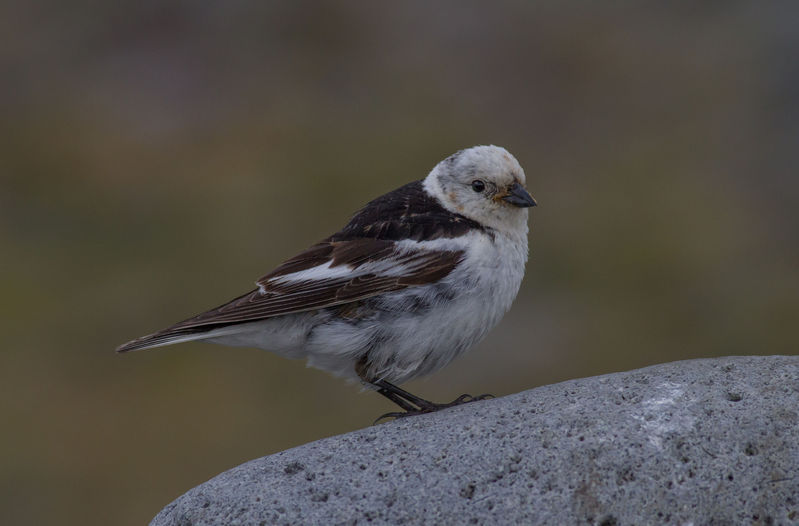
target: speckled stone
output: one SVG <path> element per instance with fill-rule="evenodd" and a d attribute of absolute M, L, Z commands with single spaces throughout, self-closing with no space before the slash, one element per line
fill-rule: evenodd
<path fill-rule="evenodd" d="M 153 526 L 304 524 L 595 524 L 599 525 L 664 524 L 799 524 L 799 357 L 736 357 L 675 362 L 633 371 L 569 381 L 426 415 L 396 421 L 325 439 L 240 465 L 193 489 L 164 508 L 152 522 Z"/>

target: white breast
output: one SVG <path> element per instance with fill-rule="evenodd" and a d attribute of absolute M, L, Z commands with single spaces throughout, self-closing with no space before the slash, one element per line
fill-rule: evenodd
<path fill-rule="evenodd" d="M 527 254 L 527 236 L 511 236 L 495 233 L 493 237 L 481 232 L 476 232 L 464 238 L 433 241 L 439 250 L 449 243 L 467 251 L 464 261 L 438 285 L 422 287 L 394 295 L 395 301 L 402 301 L 403 295 L 412 294 L 442 295 L 442 289 L 450 296 L 421 314 L 400 315 L 381 319 L 383 344 L 369 351 L 370 359 L 385 379 L 399 383 L 431 373 L 443 367 L 482 339 L 500 320 L 510 307 L 517 294 L 523 277 Z"/>

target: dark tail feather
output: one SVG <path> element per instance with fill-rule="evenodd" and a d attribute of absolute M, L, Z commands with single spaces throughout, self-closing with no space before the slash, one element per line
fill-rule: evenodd
<path fill-rule="evenodd" d="M 215 327 L 212 325 L 206 326 L 187 328 L 168 328 L 158 332 L 135 339 L 120 346 L 115 351 L 121 353 L 138 350 L 169 345 L 183 342 L 203 339 L 208 338 Z"/>

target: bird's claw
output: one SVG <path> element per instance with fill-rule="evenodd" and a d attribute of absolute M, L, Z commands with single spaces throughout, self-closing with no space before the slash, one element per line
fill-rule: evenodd
<path fill-rule="evenodd" d="M 451 402 L 442 404 L 428 402 L 421 404 L 418 410 L 409 410 L 401 412 L 390 412 L 382 415 L 375 420 L 372 425 L 375 425 L 384 419 L 392 418 L 396 419 L 431 413 L 440 410 L 468 403 L 496 398 L 491 394 L 483 394 L 476 397 L 468 394 L 463 394 Z"/>
<path fill-rule="evenodd" d="M 428 413 L 425 411 L 407 411 L 403 412 L 392 412 L 386 413 L 377 418 L 371 425 L 377 425 L 381 420 L 391 418 L 395 419 L 404 418 L 409 416 L 413 416 Z"/>

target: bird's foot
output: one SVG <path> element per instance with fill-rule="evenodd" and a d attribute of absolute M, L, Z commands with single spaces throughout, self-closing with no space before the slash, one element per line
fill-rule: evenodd
<path fill-rule="evenodd" d="M 447 408 L 472 402 L 494 398 L 494 396 L 490 394 L 485 394 L 477 396 L 476 397 L 468 394 L 463 394 L 451 402 L 440 404 L 427 401 L 420 405 L 421 412 L 426 413 L 432 412 Z"/>
<path fill-rule="evenodd" d="M 373 426 L 382 420 L 390 418 L 396 419 L 431 413 L 440 410 L 468 403 L 495 398 L 494 395 L 488 394 L 480 395 L 476 397 L 468 394 L 463 394 L 451 402 L 439 404 L 422 399 L 416 398 L 413 403 L 419 407 L 415 408 L 407 408 L 402 412 L 390 412 L 382 415 L 373 422 Z"/>

